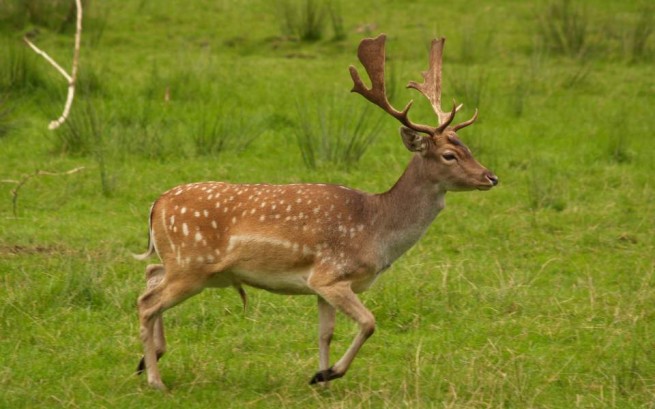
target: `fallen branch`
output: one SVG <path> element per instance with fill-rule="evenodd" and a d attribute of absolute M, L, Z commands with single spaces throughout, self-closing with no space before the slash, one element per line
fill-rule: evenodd
<path fill-rule="evenodd" d="M 16 184 L 16 187 L 11 191 L 12 199 L 12 206 L 13 214 L 16 218 L 17 214 L 17 204 L 19 191 L 28 181 L 34 177 L 41 176 L 60 176 L 73 174 L 81 171 L 85 168 L 82 166 L 63 172 L 54 172 L 38 170 L 33 173 L 29 174 L 25 174 L 20 180 L 14 180 L 8 179 L 0 181 L 3 183 L 9 183 Z"/>
<path fill-rule="evenodd" d="M 75 41 L 72 67 L 70 75 L 52 58 L 44 51 L 40 49 L 26 37 L 23 38 L 26 43 L 38 54 L 42 56 L 47 61 L 64 76 L 68 83 L 68 93 L 64 109 L 60 117 L 56 120 L 51 121 L 48 129 L 53 130 L 57 128 L 66 121 L 70 111 L 74 97 L 77 77 L 82 27 L 82 0 L 75 0 L 77 12 Z"/>

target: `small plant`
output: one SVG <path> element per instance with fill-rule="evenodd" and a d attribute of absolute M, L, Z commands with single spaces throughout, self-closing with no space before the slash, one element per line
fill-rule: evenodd
<path fill-rule="evenodd" d="M 312 169 L 324 164 L 330 164 L 348 168 L 356 164 L 361 158 L 368 148 L 375 140 L 381 125 L 381 117 L 378 113 L 374 114 L 368 106 L 360 107 L 351 102 L 344 102 L 344 98 L 339 98 L 335 95 L 330 98 L 323 98 L 317 102 L 316 106 L 309 108 L 301 104 L 297 104 L 299 127 L 297 131 L 297 142 L 304 162 L 307 167 Z"/>
<path fill-rule="evenodd" d="M 557 2 L 550 3 L 544 12 L 540 13 L 540 23 L 538 26 L 538 32 L 543 39 L 543 43 L 547 45 L 551 51 L 555 53 L 572 57 L 581 57 L 588 51 L 590 18 L 585 9 L 577 6 L 570 0 L 561 0 Z"/>

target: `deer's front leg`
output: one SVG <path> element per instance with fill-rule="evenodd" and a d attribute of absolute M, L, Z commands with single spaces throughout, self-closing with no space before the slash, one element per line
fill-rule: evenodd
<path fill-rule="evenodd" d="M 326 371 L 329 367 L 329 351 L 334 329 L 336 312 L 335 308 L 326 301 L 320 296 L 318 296 L 319 336 L 318 340 L 319 348 L 319 371 Z"/>
<path fill-rule="evenodd" d="M 352 290 L 349 282 L 334 282 L 328 278 L 314 275 L 310 279 L 309 284 L 317 293 L 321 297 L 333 307 L 337 309 L 355 321 L 359 326 L 359 331 L 355 338 L 348 349 L 340 359 L 331 367 L 327 369 L 322 369 L 310 380 L 310 384 L 324 382 L 342 377 L 346 372 L 363 344 L 373 333 L 375 329 L 375 320 L 373 315 L 361 302 Z M 332 282 L 328 284 L 322 284 L 321 281 L 325 281 Z"/>

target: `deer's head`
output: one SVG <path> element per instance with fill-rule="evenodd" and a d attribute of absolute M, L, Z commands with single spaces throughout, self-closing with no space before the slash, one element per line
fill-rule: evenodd
<path fill-rule="evenodd" d="M 490 171 L 476 161 L 467 147 L 462 143 L 457 134 L 459 130 L 474 123 L 478 115 L 477 109 L 470 120 L 450 126 L 457 112 L 462 106 L 455 103 L 450 111 L 443 111 L 441 107 L 441 70 L 443 47 L 446 39 L 433 40 L 431 46 L 429 69 L 423 73 L 424 82 L 420 84 L 412 81 L 406 87 L 416 89 L 428 99 L 438 120 L 438 127 L 413 123 L 407 116 L 413 102 L 409 102 L 402 111 L 396 110 L 389 102 L 386 95 L 384 73 L 386 36 L 383 34 L 375 38 L 362 40 L 358 49 L 358 57 L 365 69 L 371 81 L 371 89 L 366 88 L 355 67 L 350 66 L 350 73 L 354 83 L 353 92 L 357 92 L 395 118 L 403 124 L 400 133 L 405 146 L 421 158 L 420 165 L 426 178 L 446 190 L 487 190 L 498 184 L 498 178 Z"/>

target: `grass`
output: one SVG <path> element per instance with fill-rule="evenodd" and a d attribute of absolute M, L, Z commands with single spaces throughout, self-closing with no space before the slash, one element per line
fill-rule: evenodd
<path fill-rule="evenodd" d="M 296 133 L 297 144 L 305 164 L 308 168 L 314 169 L 321 166 L 334 166 L 346 169 L 350 168 L 357 164 L 368 149 L 374 143 L 381 128 L 381 116 L 379 112 L 374 112 L 372 107 L 353 103 L 352 100 L 345 102 L 343 97 L 346 93 L 335 93 L 334 95 L 320 98 L 309 103 L 297 103 L 298 117 L 298 129 Z"/>
<path fill-rule="evenodd" d="M 637 59 L 628 50 L 630 25 L 616 25 L 606 38 L 596 34 L 602 22 L 637 22 L 643 20 L 643 3 L 599 1 L 586 9 L 588 46 L 582 56 L 553 52 L 535 32 L 533 15 L 547 13 L 551 3 L 531 1 L 509 5 L 495 0 L 473 9 L 468 2 L 340 2 L 345 38 L 337 43 L 326 35 L 316 41 L 279 42 L 279 21 L 270 2 L 120 2 L 108 0 L 98 38 L 84 37 L 80 73 L 83 85 L 75 99 L 70 126 L 89 130 L 84 150 L 63 149 L 58 135 L 46 130 L 48 122 L 61 113 L 64 88 L 57 72 L 21 47 L 21 33 L 36 31 L 36 42 L 63 63 L 71 57 L 72 36 L 68 28 L 62 34 L 59 14 L 45 23 L 1 19 L 0 44 L 14 44 L 0 61 L 0 124 L 5 124 L 0 139 L 0 181 L 17 180 L 38 170 L 61 173 L 84 165 L 84 171 L 69 176 L 32 178 L 21 189 L 17 217 L 12 212 L 12 183 L 0 183 L 0 407 L 331 407 L 356 408 L 587 407 L 648 408 L 655 402 L 655 278 L 653 120 L 652 36 L 639 27 Z M 480 120 L 459 133 L 478 159 L 497 173 L 502 184 L 490 192 L 449 193 L 445 209 L 423 239 L 361 296 L 377 318 L 378 330 L 363 348 L 348 374 L 325 390 L 306 385 L 317 368 L 316 309 L 313 297 L 285 297 L 251 289 L 246 313 L 235 291 L 207 291 L 165 314 L 169 351 L 159 366 L 170 394 L 153 392 L 133 372 L 141 355 L 134 301 L 144 287 L 144 265 L 129 256 L 146 248 L 148 206 L 160 193 L 176 184 L 204 180 L 287 183 L 308 181 L 338 183 L 373 192 L 385 191 L 396 181 L 410 157 L 397 136 L 398 123 L 384 116 L 372 142 L 353 165 L 306 167 L 295 137 L 304 124 L 295 111 L 298 100 L 308 112 L 324 107 L 323 118 L 351 131 L 323 131 L 330 144 L 334 135 L 355 136 L 356 124 L 341 118 L 339 109 L 359 113 L 369 104 L 358 95 L 346 94 L 352 85 L 346 67 L 355 64 L 361 26 L 387 33 L 394 106 L 415 98 L 410 118 L 418 123 L 432 121 L 431 108 L 415 92 L 401 88 L 426 68 L 429 38 L 446 35 L 443 100 L 463 102 L 462 120 L 469 118 L 479 99 Z M 352 323 L 338 315 L 332 357 L 339 357 L 356 333 Z M 242 145 L 210 152 L 224 122 Z"/>

